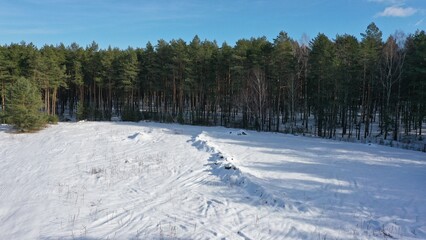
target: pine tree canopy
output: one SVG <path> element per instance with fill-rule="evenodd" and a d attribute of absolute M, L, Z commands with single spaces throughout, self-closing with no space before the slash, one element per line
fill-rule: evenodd
<path fill-rule="evenodd" d="M 45 125 L 46 121 L 45 115 L 41 112 L 42 102 L 41 95 L 39 89 L 30 81 L 23 77 L 19 77 L 14 83 L 10 89 L 8 97 L 6 99 L 6 118 L 8 122 L 17 130 L 21 132 L 26 132 L 40 129 Z"/>

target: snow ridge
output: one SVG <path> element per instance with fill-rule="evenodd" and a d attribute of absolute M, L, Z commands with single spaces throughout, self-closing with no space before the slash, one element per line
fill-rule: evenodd
<path fill-rule="evenodd" d="M 286 203 L 281 199 L 268 192 L 266 189 L 250 180 L 238 166 L 238 161 L 232 156 L 221 151 L 220 148 L 211 141 L 209 141 L 209 137 L 207 132 L 204 131 L 197 136 L 192 138 L 193 146 L 199 150 L 212 154 L 208 160 L 212 174 L 219 177 L 224 182 L 232 186 L 237 186 L 243 189 L 248 194 L 247 199 L 248 200 L 256 201 L 261 204 L 281 208 L 286 208 Z M 236 134 L 239 135 L 245 135 L 244 131 Z M 231 135 L 234 132 L 230 132 Z"/>

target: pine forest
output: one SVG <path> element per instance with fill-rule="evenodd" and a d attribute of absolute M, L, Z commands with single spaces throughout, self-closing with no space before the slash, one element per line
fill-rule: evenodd
<path fill-rule="evenodd" d="M 399 31 L 384 40 L 380 29 L 372 22 L 359 37 L 343 34 L 332 39 L 320 33 L 310 41 L 296 41 L 281 31 L 272 42 L 264 37 L 238 40 L 233 46 L 195 37 L 188 43 L 181 39 L 168 41 L 160 40 L 155 44 L 147 43 L 145 47 L 121 49 L 115 48 L 100 49 L 96 42 L 84 47 L 74 43 L 70 45 L 46 45 L 40 48 L 24 42 L 0 46 L 0 73 L 1 107 L 0 116 L 2 123 L 12 121 L 12 106 L 16 103 L 18 87 L 25 88 L 25 83 L 37 89 L 36 93 L 26 88 L 31 95 L 39 98 L 34 105 L 47 119 L 108 121 L 117 117 L 127 121 L 151 120 L 161 122 L 176 122 L 184 124 L 223 126 L 268 131 L 295 133 L 307 133 L 327 138 L 365 139 L 379 137 L 392 140 L 400 140 L 410 133 L 421 139 L 426 110 L 426 31 L 418 31 L 408 36 Z"/>

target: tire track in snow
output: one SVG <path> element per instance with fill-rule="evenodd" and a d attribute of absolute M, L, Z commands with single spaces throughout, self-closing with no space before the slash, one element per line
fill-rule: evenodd
<path fill-rule="evenodd" d="M 185 192 L 191 189 L 196 189 L 203 185 L 203 179 L 209 174 L 202 168 L 203 162 L 201 161 L 195 162 L 190 159 L 182 165 L 178 167 L 170 168 L 166 158 L 173 158 L 168 155 L 159 155 L 160 161 L 153 161 L 145 162 L 150 159 L 142 158 L 141 160 L 150 170 L 141 174 L 147 174 L 148 179 L 140 177 L 128 184 L 124 191 L 121 191 L 120 196 L 115 196 L 116 200 L 111 200 L 111 204 L 103 204 L 102 207 L 109 209 L 105 215 L 98 218 L 88 227 L 92 231 L 97 231 L 104 232 L 103 236 L 111 236 L 118 232 L 144 231 L 140 227 L 141 225 L 146 226 L 146 221 L 153 221 L 142 217 L 151 211 L 157 212 L 159 222 L 168 219 L 171 221 L 182 215 L 192 216 L 182 220 L 179 224 L 191 226 L 194 222 L 194 215 L 190 213 L 192 208 L 185 208 L 186 214 L 181 211 L 173 211 L 166 216 L 167 210 L 167 205 L 171 205 L 175 201 L 176 208 L 179 208 L 179 199 L 173 200 L 177 195 L 185 195 Z M 176 133 L 161 129 L 156 132 L 156 139 L 142 146 L 139 142 L 124 139 L 125 144 L 139 144 L 135 149 L 131 146 L 125 150 L 126 156 L 130 157 L 141 152 L 145 155 L 154 155 L 165 141 Z M 203 194 L 195 192 L 186 200 L 190 205 L 194 205 L 194 200 Z M 123 205 L 131 206 L 131 211 L 118 213 L 116 209 Z M 159 182 L 152 181 L 148 178 L 158 179 L 157 175 L 163 175 L 163 181 Z M 120 150 L 114 153 L 118 156 L 123 155 L 124 151 Z M 198 221 L 198 228 L 201 228 L 202 223 Z M 176 141 L 176 148 L 182 142 Z M 94 162 L 103 162 L 100 158 Z M 116 223 L 122 225 L 117 228 Z M 105 233 L 104 229 L 111 229 Z M 144 187 L 151 188 L 150 190 L 144 189 Z M 173 138 L 166 141 L 172 142 Z M 115 214 L 112 218 L 111 211 Z M 154 166 L 156 168 L 149 168 Z"/>
<path fill-rule="evenodd" d="M 215 177 L 211 176 L 208 170 L 208 166 L 202 161 L 194 161 L 190 159 L 177 171 L 173 172 L 160 183 L 156 184 L 147 182 L 147 186 L 154 188 L 150 191 L 150 195 L 137 199 L 137 197 L 131 197 L 126 200 L 133 199 L 131 204 L 134 205 L 132 212 L 133 216 L 144 216 L 151 211 L 157 212 L 158 217 L 157 221 L 161 222 L 165 221 L 171 224 L 179 227 L 180 231 L 186 232 L 195 236 L 207 232 L 211 233 L 214 238 L 221 236 L 238 236 L 239 230 L 243 221 L 243 217 L 239 214 L 242 210 L 227 207 L 221 201 L 211 197 L 206 198 L 204 192 L 202 192 L 202 187 L 209 187 L 206 183 L 213 181 Z M 231 229 L 227 226 L 220 224 L 220 219 L 234 219 L 235 226 Z M 133 193 L 144 191 L 141 184 L 131 188 Z M 170 211 L 167 205 L 176 205 L 172 208 L 182 208 L 178 211 Z M 154 221 L 145 219 L 142 217 L 138 221 L 143 225 L 148 221 Z M 120 222 L 126 215 L 120 215 L 116 221 Z M 188 227 L 183 228 L 179 226 L 194 226 L 195 231 Z M 164 167 L 167 163 L 163 161 L 161 164 L 160 169 Z M 185 199 L 180 199 L 178 195 L 186 195 Z M 193 192 L 190 196 L 185 193 L 189 191 Z M 213 218 L 215 224 L 210 224 Z M 113 231 L 120 231 L 121 229 L 115 229 Z M 101 229 L 105 226 L 97 226 Z M 130 230 L 135 228 L 131 226 Z M 133 226 L 139 225 L 134 223 Z M 112 230 L 109 234 L 113 234 Z M 145 228 L 140 228 L 141 231 Z"/>

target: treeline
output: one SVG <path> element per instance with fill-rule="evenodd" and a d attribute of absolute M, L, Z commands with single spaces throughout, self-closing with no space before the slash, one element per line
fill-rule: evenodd
<path fill-rule="evenodd" d="M 130 48 L 123 50 L 116 48 L 100 49 L 95 42 L 84 48 L 75 43 L 67 47 L 62 44 L 55 46 L 47 45 L 39 49 L 31 43 L 11 44 L 0 47 L 1 110 L 4 114 L 7 108 L 9 91 L 19 78 L 26 78 L 39 88 L 43 103 L 42 111 L 51 116 L 58 115 L 64 120 L 68 118 L 95 120 L 108 120 L 116 116 L 126 120 L 136 121 L 144 119 L 167 122 L 247 128 L 265 131 L 311 132 L 322 137 L 333 137 L 338 135 L 360 139 L 378 135 L 398 140 L 400 132 L 412 132 L 421 137 L 421 128 L 426 112 L 426 36 L 423 30 L 406 37 L 402 34 L 396 34 L 383 41 L 381 32 L 373 22 L 361 36 L 361 41 L 350 35 L 339 35 L 333 40 L 320 33 L 308 44 L 299 43 L 282 31 L 271 43 L 265 37 L 239 40 L 234 47 L 224 43 L 220 46 L 214 41 L 201 40 L 196 35 L 189 44 L 180 39 L 167 42 L 160 39 L 154 47 L 150 42 L 143 48 Z M 373 125 L 379 127 L 379 132 L 373 131 Z"/>

